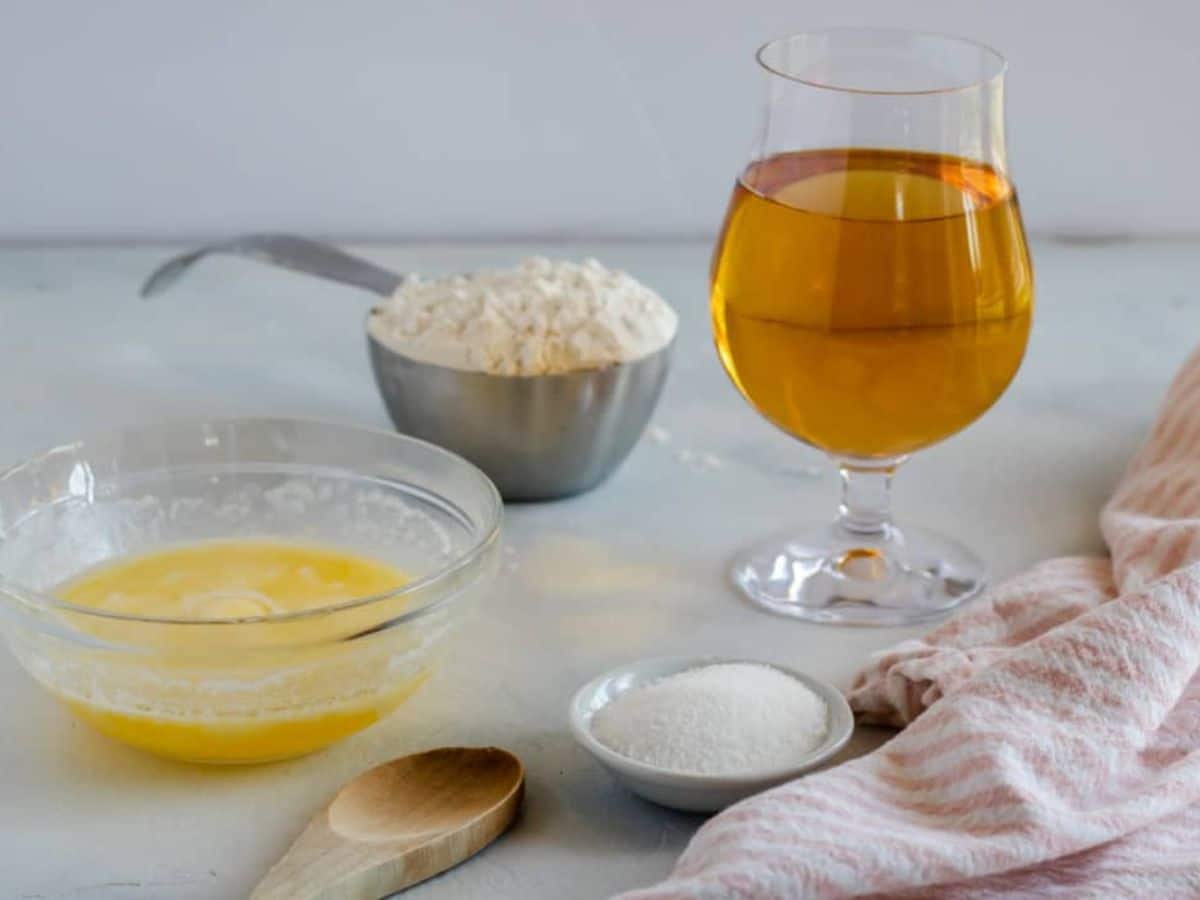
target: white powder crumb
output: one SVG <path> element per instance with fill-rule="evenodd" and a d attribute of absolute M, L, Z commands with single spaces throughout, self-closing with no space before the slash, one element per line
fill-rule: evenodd
<path fill-rule="evenodd" d="M 533 257 L 510 269 L 485 271 L 430 280 L 411 275 L 388 300 L 373 311 L 368 324 L 369 333 L 394 351 L 417 360 L 459 369 L 506 375 L 532 375 L 562 373 L 603 367 L 644 357 L 664 347 L 674 337 L 678 322 L 675 312 L 658 294 L 624 272 L 609 269 L 592 259 L 577 263 Z"/>
<path fill-rule="evenodd" d="M 795 764 L 819 746 L 827 736 L 829 711 L 823 699 L 798 680 L 777 669 L 765 665 L 734 663 L 712 665 L 679 673 L 621 694 L 593 715 L 592 732 L 602 744 L 631 759 L 676 772 L 712 775 L 732 775 L 775 771 Z"/>
<path fill-rule="evenodd" d="M 658 445 L 665 445 L 669 443 L 671 439 L 671 433 L 666 429 L 657 425 L 651 425 L 647 430 L 647 435 L 650 441 Z"/>
<path fill-rule="evenodd" d="M 696 472 L 705 472 L 720 469 L 723 464 L 722 459 L 714 453 L 698 451 L 690 449 L 682 449 L 675 454 L 678 462 Z"/>

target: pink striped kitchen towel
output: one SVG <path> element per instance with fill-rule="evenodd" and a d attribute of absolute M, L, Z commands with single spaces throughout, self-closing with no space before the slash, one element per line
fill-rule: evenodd
<path fill-rule="evenodd" d="M 1067 558 L 1049 561 L 991 591 L 988 596 L 919 641 L 904 642 L 875 660 L 856 680 L 850 698 L 861 718 L 908 727 L 874 753 L 751 798 L 712 819 L 697 833 L 666 883 L 624 895 L 625 900 L 679 900 L 683 898 L 827 898 L 857 896 L 919 898 L 1200 898 L 1200 493 L 1200 351 L 1176 378 L 1151 437 L 1133 460 L 1100 519 L 1112 559 Z"/>

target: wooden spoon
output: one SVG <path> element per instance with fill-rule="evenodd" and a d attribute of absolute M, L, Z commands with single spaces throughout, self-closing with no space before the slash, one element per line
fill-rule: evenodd
<path fill-rule="evenodd" d="M 499 748 L 441 748 L 397 759 L 367 771 L 344 786 L 325 809 L 316 815 L 286 854 L 255 889 L 249 900 L 377 900 L 442 872 L 472 856 L 503 833 L 513 822 L 524 792 L 524 769 L 517 757 Z"/>

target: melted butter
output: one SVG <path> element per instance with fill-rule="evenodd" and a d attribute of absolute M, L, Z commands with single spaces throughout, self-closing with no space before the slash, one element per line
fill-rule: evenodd
<path fill-rule="evenodd" d="M 61 598 L 76 605 L 116 613 L 150 617 L 194 619 L 250 617 L 315 609 L 392 591 L 409 581 L 403 573 L 384 562 L 326 547 L 261 540 L 205 542 L 166 549 L 150 554 L 122 559 L 99 566 L 61 585 L 55 592 Z"/>
<path fill-rule="evenodd" d="M 337 644 L 338 640 L 374 623 L 382 611 L 374 607 L 306 618 L 292 623 L 194 625 L 156 625 L 67 614 L 79 626 L 108 641 L 154 648 L 144 660 L 123 652 L 111 667 L 98 666 L 94 676 L 97 691 L 81 693 L 50 685 L 76 714 L 113 738 L 163 756 L 202 762 L 252 762 L 286 758 L 315 750 L 363 728 L 390 712 L 420 685 L 425 672 L 389 678 L 386 654 L 370 642 Z M 106 563 L 60 585 L 55 594 L 74 605 L 121 615 L 190 620 L 242 618 L 314 610 L 393 591 L 410 580 L 403 572 L 383 562 L 329 547 L 262 540 L 200 542 Z M 348 666 L 362 668 L 361 684 L 353 679 L 331 701 L 328 663 L 337 653 L 343 675 Z M 403 599 L 379 601 L 389 616 L 402 612 Z M 229 713 L 230 696 L 239 712 Z"/>

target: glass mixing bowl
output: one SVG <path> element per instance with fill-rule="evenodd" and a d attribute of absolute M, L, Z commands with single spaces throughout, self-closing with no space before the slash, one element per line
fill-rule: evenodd
<path fill-rule="evenodd" d="M 369 725 L 397 707 L 425 680 L 472 601 L 495 577 L 502 509 L 498 493 L 484 473 L 439 447 L 395 434 L 353 427 L 278 419 L 247 419 L 136 428 L 51 450 L 0 474 L 0 625 L 16 658 L 39 683 L 102 733 L 165 757 L 205 763 L 247 763 L 288 758 L 316 750 Z M 239 618 L 175 619 L 119 614 L 69 604 L 52 595 L 56 585 L 106 561 L 198 540 L 264 538 L 326 545 L 388 562 L 412 578 L 398 590 L 310 610 Z"/>

